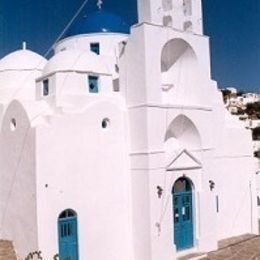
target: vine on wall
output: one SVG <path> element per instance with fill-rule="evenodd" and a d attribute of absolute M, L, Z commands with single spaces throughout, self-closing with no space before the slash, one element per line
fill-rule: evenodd
<path fill-rule="evenodd" d="M 42 252 L 40 251 L 33 251 L 35 252 L 30 252 L 26 258 L 24 259 L 27 260 L 43 260 L 43 257 L 41 256 Z M 59 260 L 59 255 L 57 254 L 53 256 L 53 260 Z"/>

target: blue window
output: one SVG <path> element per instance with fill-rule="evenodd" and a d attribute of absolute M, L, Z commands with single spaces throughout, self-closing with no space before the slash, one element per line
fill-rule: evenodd
<path fill-rule="evenodd" d="M 98 76 L 88 76 L 88 80 L 89 90 L 90 93 L 97 93 L 99 92 L 98 81 Z"/>
<path fill-rule="evenodd" d="M 49 94 L 49 80 L 47 79 L 43 81 L 43 96 L 48 96 Z"/>
<path fill-rule="evenodd" d="M 90 50 L 98 55 L 100 54 L 100 44 L 98 43 L 91 43 L 90 46 Z"/>

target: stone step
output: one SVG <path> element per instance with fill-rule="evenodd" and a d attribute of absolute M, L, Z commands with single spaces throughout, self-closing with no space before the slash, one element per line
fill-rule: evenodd
<path fill-rule="evenodd" d="M 215 251 L 209 252 L 205 258 L 201 258 L 204 260 L 255 260 L 260 259 L 260 236 L 252 235 L 250 234 L 246 234 L 241 236 L 227 239 L 220 241 L 219 245 L 219 249 Z"/>
<path fill-rule="evenodd" d="M 17 260 L 17 259 L 13 245 L 11 241 L 1 240 L 0 241 L 0 260 Z"/>
<path fill-rule="evenodd" d="M 207 255 L 208 254 L 202 253 L 193 253 L 183 256 L 177 258 L 177 260 L 197 260 L 205 258 Z"/>

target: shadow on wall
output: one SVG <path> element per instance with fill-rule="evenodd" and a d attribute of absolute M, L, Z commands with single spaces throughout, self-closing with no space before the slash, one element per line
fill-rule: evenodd
<path fill-rule="evenodd" d="M 181 150 L 185 149 L 190 151 L 194 150 L 198 150 L 201 149 L 201 140 L 200 135 L 196 127 L 192 121 L 187 117 L 184 115 L 178 115 L 172 122 L 169 126 L 166 132 L 165 139 L 165 147 L 167 158 L 167 162 L 178 152 Z"/>
<path fill-rule="evenodd" d="M 164 46 L 162 50 L 161 57 L 161 78 L 163 94 L 164 103 L 185 104 L 203 104 L 207 98 L 204 97 L 206 92 L 203 87 L 208 85 L 204 83 L 208 80 L 205 76 L 206 75 L 201 68 L 197 57 L 195 52 L 189 43 L 188 44 L 185 40 L 176 38 L 168 41 Z"/>

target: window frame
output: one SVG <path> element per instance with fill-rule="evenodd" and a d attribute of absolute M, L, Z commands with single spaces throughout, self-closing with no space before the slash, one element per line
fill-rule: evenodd
<path fill-rule="evenodd" d="M 98 42 L 91 42 L 90 45 L 90 51 L 96 53 L 98 55 L 100 55 L 100 43 Z"/>
<path fill-rule="evenodd" d="M 98 75 L 88 75 L 87 80 L 88 78 L 88 87 L 89 93 L 94 94 L 95 94 L 99 93 L 100 89 L 99 88 L 99 80 L 100 80 Z M 94 85 L 94 86 L 92 89 L 91 86 L 92 82 Z"/>
<path fill-rule="evenodd" d="M 41 86 L 43 86 L 42 90 L 42 94 L 44 97 L 49 96 L 49 89 L 50 91 L 49 86 L 49 79 L 45 79 L 44 81 L 43 79 L 43 85 Z"/>

